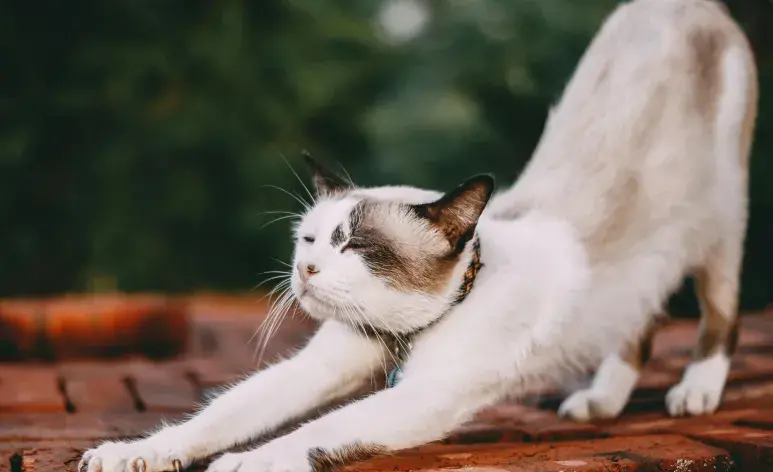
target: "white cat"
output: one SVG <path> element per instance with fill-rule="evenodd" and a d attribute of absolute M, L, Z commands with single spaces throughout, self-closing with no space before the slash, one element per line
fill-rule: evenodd
<path fill-rule="evenodd" d="M 535 155 L 516 184 L 490 200 L 494 181 L 488 176 L 474 177 L 447 194 L 407 187 L 354 188 L 313 162 L 318 199 L 297 227 L 292 289 L 301 306 L 323 324 L 305 348 L 293 357 L 270 367 L 226 391 L 193 418 L 133 442 L 108 442 L 84 454 L 80 470 L 109 472 L 174 470 L 259 436 L 364 386 L 376 372 L 386 374 L 397 360 L 399 371 L 389 379 L 396 384 L 338 409 L 256 449 L 220 457 L 209 466 L 210 472 L 293 472 L 327 470 L 346 462 L 439 440 L 482 408 L 504 399 L 541 391 L 572 371 L 601 365 L 591 388 L 573 394 L 559 411 L 580 420 L 617 415 L 626 403 L 642 363 L 640 340 L 667 298 L 689 272 L 698 276 L 703 313 L 699 355 L 667 397 L 668 410 L 674 415 L 711 413 L 719 404 L 735 339 L 737 291 L 747 211 L 747 163 L 756 108 L 756 70 L 745 37 L 719 4 L 706 0 L 637 0 L 616 9 L 592 43 L 551 116 Z"/>

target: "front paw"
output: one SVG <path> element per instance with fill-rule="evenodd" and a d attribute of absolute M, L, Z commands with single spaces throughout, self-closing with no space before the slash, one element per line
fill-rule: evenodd
<path fill-rule="evenodd" d="M 150 438 L 133 442 L 106 442 L 97 447 L 85 452 L 78 466 L 78 472 L 143 472 L 182 471 L 191 461 L 177 453 L 173 445 Z"/>
<path fill-rule="evenodd" d="M 278 450 L 274 452 L 264 451 L 259 449 L 242 453 L 232 453 L 226 454 L 213 462 L 206 471 L 209 472 L 311 472 L 312 470 L 306 453 L 285 451 Z"/>

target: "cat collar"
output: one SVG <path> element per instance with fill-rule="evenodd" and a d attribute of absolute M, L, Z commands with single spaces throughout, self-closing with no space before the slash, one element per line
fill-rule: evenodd
<path fill-rule="evenodd" d="M 401 367 L 410 355 L 413 339 L 419 334 L 436 323 L 452 309 L 459 304 L 463 302 L 472 290 L 475 280 L 480 270 L 483 266 L 480 255 L 480 240 L 476 233 L 473 240 L 473 251 L 472 258 L 465 272 L 463 281 L 459 288 L 456 296 L 447 310 L 437 318 L 427 325 L 409 333 L 401 334 L 389 334 L 383 333 L 385 339 L 391 341 L 391 351 L 395 364 L 392 370 L 387 374 L 386 383 L 386 388 L 391 388 L 399 381 L 402 372 Z"/>

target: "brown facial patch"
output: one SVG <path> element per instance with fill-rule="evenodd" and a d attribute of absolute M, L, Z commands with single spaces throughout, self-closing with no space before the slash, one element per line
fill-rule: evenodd
<path fill-rule="evenodd" d="M 383 446 L 375 444 L 368 444 L 356 442 L 349 445 L 330 450 L 321 448 L 313 448 L 308 453 L 308 459 L 313 472 L 331 472 L 351 463 L 368 459 L 387 452 L 387 448 Z"/>
<path fill-rule="evenodd" d="M 698 28 L 688 34 L 689 44 L 694 54 L 695 69 L 694 74 L 696 107 L 705 119 L 713 120 L 715 115 L 722 86 L 722 81 L 720 63 L 726 39 L 714 30 Z"/>
<path fill-rule="evenodd" d="M 385 213 L 402 214 L 406 219 L 411 209 L 404 205 L 364 200 L 355 207 L 350 216 L 351 236 L 343 250 L 352 250 L 361 258 L 372 274 L 384 280 L 389 286 L 398 290 L 437 293 L 447 287 L 450 276 L 459 260 L 459 253 L 449 248 L 448 244 L 441 236 L 434 233 L 427 238 L 428 242 L 424 245 L 419 245 L 414 241 L 399 241 L 387 231 L 386 226 L 391 223 L 385 220 Z M 404 221 L 394 224 L 410 224 Z M 424 227 L 423 231 L 431 231 Z"/>
<path fill-rule="evenodd" d="M 339 224 L 332 233 L 331 238 L 331 245 L 335 247 L 340 245 L 344 243 L 346 239 L 346 236 L 344 232 L 341 224 Z"/>

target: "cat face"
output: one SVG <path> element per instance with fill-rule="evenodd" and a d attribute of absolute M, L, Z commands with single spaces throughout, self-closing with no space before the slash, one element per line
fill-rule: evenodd
<path fill-rule="evenodd" d="M 365 189 L 354 187 L 307 158 L 317 192 L 317 203 L 305 214 L 295 230 L 295 248 L 291 283 L 294 294 L 304 310 L 317 319 L 333 318 L 361 329 L 363 325 L 386 331 L 408 332 L 428 324 L 449 306 L 458 288 L 467 265 L 466 250 L 478 220 L 493 190 L 493 179 L 489 176 L 476 176 L 445 195 L 430 191 L 406 187 L 384 187 Z"/>

